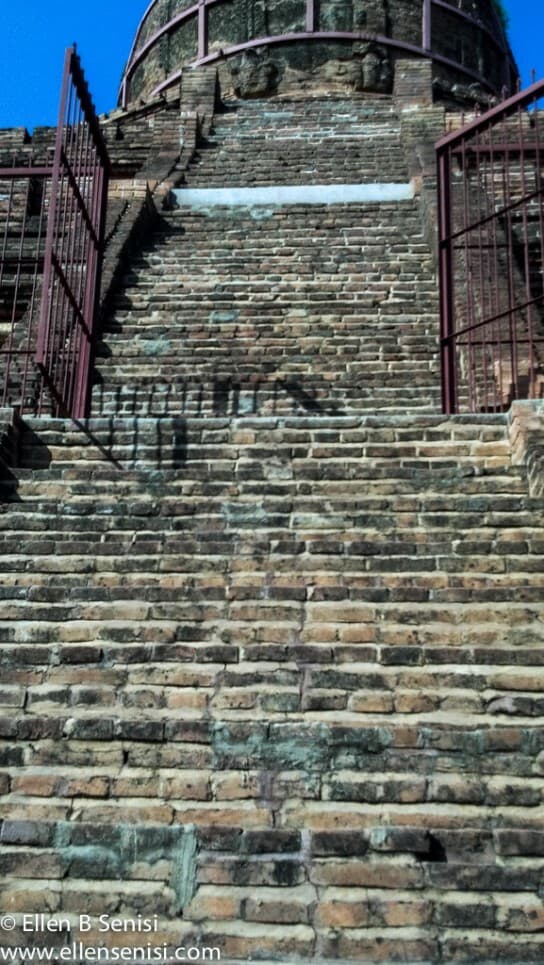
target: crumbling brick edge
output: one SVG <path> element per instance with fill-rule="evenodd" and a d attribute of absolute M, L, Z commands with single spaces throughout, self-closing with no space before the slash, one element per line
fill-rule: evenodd
<path fill-rule="evenodd" d="M 534 498 L 544 497 L 544 399 L 534 400 L 514 401 L 508 415 L 508 430 L 509 438 L 512 449 L 512 464 L 526 467 L 527 476 L 530 496 Z"/>

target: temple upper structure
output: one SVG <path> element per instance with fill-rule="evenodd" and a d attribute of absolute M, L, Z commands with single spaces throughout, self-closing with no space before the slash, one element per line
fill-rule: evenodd
<path fill-rule="evenodd" d="M 500 12 L 494 0 L 306 0 L 152 0 L 140 23 L 122 80 L 120 100 L 123 107 L 137 100 L 150 100 L 179 81 L 182 71 L 207 64 L 218 65 L 222 88 L 242 97 L 263 96 L 297 89 L 306 90 L 335 82 L 358 90 L 391 93 L 396 61 L 410 57 L 432 61 L 435 97 L 485 101 L 515 89 L 517 69 L 508 44 Z"/>

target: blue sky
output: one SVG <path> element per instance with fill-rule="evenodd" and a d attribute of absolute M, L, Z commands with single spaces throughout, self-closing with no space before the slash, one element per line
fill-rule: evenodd
<path fill-rule="evenodd" d="M 76 41 L 98 110 L 104 112 L 115 106 L 119 80 L 140 18 L 147 5 L 147 0 L 53 0 L 24 0 L 1 0 L 2 53 L 0 60 L 0 127 L 49 125 L 56 122 L 58 93 L 64 48 Z M 530 82 L 532 68 L 536 69 L 537 79 L 544 78 L 544 0 L 504 0 L 510 16 L 510 39 L 525 85 Z"/>

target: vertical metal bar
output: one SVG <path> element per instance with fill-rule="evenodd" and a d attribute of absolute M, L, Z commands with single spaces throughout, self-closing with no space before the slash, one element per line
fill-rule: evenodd
<path fill-rule="evenodd" d="M 8 203 L 4 225 L 4 229 L 2 245 L 2 253 L 0 259 L 0 284 L 3 279 L 4 268 L 7 250 L 7 243 L 10 220 L 13 208 L 14 188 L 14 182 L 13 178 L 10 182 L 10 187 L 8 199 Z"/>
<path fill-rule="evenodd" d="M 501 206 L 500 189 L 501 184 L 504 192 L 504 161 L 500 162 L 495 155 L 495 141 L 491 130 L 490 135 L 490 152 L 485 181 L 486 188 L 485 193 L 486 206 L 485 215 L 489 222 L 488 230 L 490 234 L 489 251 L 489 273 L 491 293 L 491 311 L 496 319 L 492 326 L 492 337 L 497 346 L 498 363 L 494 375 L 496 389 L 498 381 L 498 396 L 502 408 L 505 402 L 502 325 L 499 317 L 501 309 L 500 284 L 501 275 L 500 258 L 497 231 L 499 223 L 499 217 L 497 213 Z M 502 169 L 502 177 L 499 181 L 499 173 Z M 497 168 L 500 163 L 502 168 Z"/>
<path fill-rule="evenodd" d="M 422 19 L 422 48 L 425 50 L 430 50 L 432 46 L 432 0 L 423 0 Z"/>
<path fill-rule="evenodd" d="M 77 222 L 77 201 L 71 183 L 81 152 L 81 110 L 74 87 L 72 77 L 73 57 L 71 63 L 69 104 L 66 120 L 66 134 L 63 161 L 63 175 L 64 201 L 62 226 L 57 236 L 58 244 L 58 262 L 69 290 L 73 292 L 75 240 L 75 226 Z M 66 353 L 66 339 L 73 315 L 73 308 L 59 276 L 57 282 L 58 300 L 61 306 L 54 319 L 54 337 L 50 367 L 50 375 L 57 391 L 60 387 L 67 364 Z M 59 415 L 59 403 L 57 399 L 54 404 Z"/>
<path fill-rule="evenodd" d="M 68 391 L 72 406 L 76 404 L 75 400 L 82 380 L 86 381 L 89 356 L 87 349 L 91 335 L 93 309 L 93 299 L 96 274 L 95 255 L 93 241 L 90 230 L 81 216 L 79 222 L 79 252 L 80 268 L 77 289 L 77 300 L 82 316 L 76 320 L 72 334 L 73 352 L 71 359 L 71 379 Z M 92 167 L 91 161 L 95 154 L 88 124 L 86 130 L 86 145 L 83 175 L 86 189 L 81 193 L 85 199 L 85 207 L 93 229 L 95 225 L 94 210 L 95 192 L 97 172 L 89 174 Z"/>
<path fill-rule="evenodd" d="M 41 366 L 45 360 L 46 347 L 49 339 L 49 332 L 51 321 L 51 293 L 53 262 L 53 249 L 55 237 L 55 226 L 57 207 L 59 200 L 59 192 L 63 143 L 63 132 L 67 101 L 71 58 L 73 53 L 73 47 L 66 51 L 61 96 L 52 175 L 50 205 L 44 264 L 44 272 L 40 318 L 36 355 L 36 363 Z"/>
<path fill-rule="evenodd" d="M 10 188 L 3 238 L 1 262 L 0 263 L 0 281 L 3 280 L 4 267 L 7 254 L 8 237 L 9 227 L 14 206 L 15 182 L 11 179 Z M 9 342 L 4 375 L 3 404 L 6 404 L 9 394 L 9 382 L 12 356 L 11 352 L 13 344 L 13 331 L 10 331 Z"/>
<path fill-rule="evenodd" d="M 37 229 L 36 244 L 36 255 L 34 264 L 31 295 L 27 312 L 27 319 L 28 319 L 25 349 L 25 363 L 23 377 L 23 383 L 25 386 L 28 382 L 30 361 L 33 351 L 34 340 L 36 336 L 36 327 L 35 308 L 39 287 L 40 252 L 43 236 L 43 230 L 45 218 L 46 200 L 45 182 L 41 182 L 40 210 Z"/>
<path fill-rule="evenodd" d="M 511 208 L 513 180 L 511 170 L 510 153 L 507 149 L 505 153 L 505 181 L 506 195 L 505 199 L 507 212 L 506 217 L 506 247 L 507 269 L 506 275 L 507 281 L 507 292 L 508 310 L 507 314 L 510 346 L 510 365 L 512 385 L 512 398 L 517 399 L 519 394 L 518 383 L 518 372 L 517 343 L 515 325 L 515 305 L 514 272 L 513 260 L 514 254 L 512 216 Z M 505 134 L 508 129 L 505 122 Z"/>
<path fill-rule="evenodd" d="M 30 189 L 31 185 L 30 178 L 27 178 L 25 188 L 26 188 L 23 203 L 23 217 L 20 236 L 19 257 L 19 262 L 17 270 L 17 284 L 14 295 L 14 300 L 12 310 L 12 333 L 14 333 L 17 322 L 17 307 L 19 300 L 19 291 L 21 283 L 22 265 L 22 261 L 25 255 L 25 242 L 27 239 L 27 235 L 30 200 Z M 19 403 L 21 412 L 24 410 L 25 402 L 27 366 L 23 364 L 23 371 L 19 373 L 20 396 Z"/>
<path fill-rule="evenodd" d="M 315 0 L 306 0 L 306 31 L 312 34 L 315 30 L 316 22 Z"/>
<path fill-rule="evenodd" d="M 442 385 L 442 399 L 443 409 L 446 414 L 453 414 L 457 409 L 456 367 L 454 333 L 455 325 L 453 295 L 453 252 L 451 234 L 451 159 L 448 147 L 438 153 L 439 225 L 439 254 L 440 300 L 441 363 Z"/>
<path fill-rule="evenodd" d="M 75 128 L 77 132 L 76 149 L 70 161 L 71 175 L 81 194 L 82 202 L 78 200 L 75 189 L 71 187 L 73 198 L 73 217 L 70 225 L 71 239 L 71 249 L 69 279 L 70 289 L 77 308 L 81 311 L 82 303 L 83 277 L 87 268 L 86 228 L 83 216 L 87 205 L 86 192 L 86 184 L 91 144 L 90 128 L 85 120 L 80 102 L 77 100 L 78 108 L 75 120 Z M 61 368 L 59 382 L 62 386 L 62 394 L 66 407 L 71 410 L 74 377 L 74 372 L 77 367 L 79 354 L 78 348 L 81 335 L 81 320 L 73 304 L 69 309 L 67 323 L 63 335 L 63 364 Z M 83 211 L 80 204 L 84 205 Z"/>
<path fill-rule="evenodd" d="M 533 394 L 533 369 L 534 361 L 533 352 L 534 324 L 532 298 L 530 244 L 528 218 L 528 198 L 529 190 L 527 184 L 527 171 L 525 127 L 524 121 L 528 119 L 526 115 L 522 115 L 520 110 L 518 121 L 518 126 L 520 150 L 520 170 L 521 190 L 523 199 L 521 207 L 523 230 L 523 271 L 525 278 L 525 297 L 527 304 L 526 313 L 527 311 L 526 321 L 528 344 L 529 345 L 528 370 L 529 394 Z"/>
<path fill-rule="evenodd" d="M 542 306 L 544 299 L 544 217 L 542 179 L 543 175 L 542 168 L 540 133 L 540 120 L 537 112 L 538 106 L 538 100 L 535 94 L 535 176 L 536 202 L 538 214 L 538 236 L 540 244 L 540 257 L 538 267 L 538 290 L 540 302 L 540 314 L 542 318 Z M 536 395 L 536 371 L 537 357 L 536 348 L 534 344 L 531 348 L 532 368 L 532 380 L 534 384 L 530 395 Z"/>
<path fill-rule="evenodd" d="M 488 307 L 491 294 L 492 281 L 488 272 L 486 272 L 488 253 L 487 249 L 489 225 L 482 225 L 483 211 L 483 199 L 486 189 L 485 182 L 482 184 L 480 147 L 485 146 L 485 141 L 481 137 L 481 129 L 477 128 L 474 137 L 476 175 L 475 179 L 477 203 L 475 209 L 477 228 L 477 248 L 476 255 L 480 280 L 479 289 L 479 295 L 481 319 L 485 320 L 489 315 Z M 495 382 L 493 376 L 493 342 L 491 338 L 491 348 L 489 348 L 489 335 L 487 323 L 480 326 L 481 338 L 480 358 L 481 356 L 480 369 L 483 397 L 482 402 L 485 412 L 496 405 Z M 490 382 L 493 389 L 493 403 L 490 407 Z M 475 398 L 473 409 L 480 406 Z M 491 379 L 488 377 L 491 368 Z"/>
<path fill-rule="evenodd" d="M 206 0 L 198 0 L 199 5 L 198 12 L 198 58 L 201 59 L 207 55 L 208 51 L 208 24 Z"/>
<path fill-rule="evenodd" d="M 23 189 L 25 193 L 23 197 L 22 214 L 18 244 L 17 260 L 13 288 L 10 318 L 10 326 L 8 344 L 7 350 L 8 354 L 8 361 L 6 369 L 6 374 L 9 392 L 9 380 L 11 376 L 12 365 L 14 358 L 15 331 L 17 320 L 17 308 L 19 301 L 21 278 L 22 264 L 26 231 L 29 191 L 29 181 L 27 180 Z M 21 405 L 22 399 L 19 401 Z"/>
<path fill-rule="evenodd" d="M 464 311 L 461 315 L 458 305 L 459 299 L 454 289 L 453 295 L 457 319 L 462 323 L 456 327 L 465 329 L 470 325 L 466 338 L 468 343 L 468 384 L 469 402 L 472 407 L 475 398 L 474 367 L 472 336 L 472 327 L 474 323 L 474 282 L 471 250 L 469 239 L 471 231 L 469 213 L 469 190 L 470 186 L 469 163 L 467 157 L 467 141 L 463 138 L 461 150 L 461 165 L 462 179 L 461 183 L 462 197 L 462 225 L 460 230 L 455 218 L 455 213 L 458 207 L 454 201 L 452 223 L 456 231 L 461 230 L 460 239 L 463 245 L 464 254 L 463 275 L 466 279 L 464 290 Z"/>
<path fill-rule="evenodd" d="M 87 309 L 86 314 L 89 335 L 83 341 L 80 364 L 78 368 L 78 378 L 74 398 L 74 417 L 79 418 L 85 418 L 87 411 L 91 365 L 94 346 L 94 321 L 97 312 L 100 290 L 100 282 L 103 252 L 103 240 L 105 220 L 105 207 L 107 187 L 107 176 L 103 165 L 98 165 L 95 181 L 95 202 L 93 206 L 93 221 L 98 242 L 92 248 L 92 272 L 89 270 L 86 298 Z"/>

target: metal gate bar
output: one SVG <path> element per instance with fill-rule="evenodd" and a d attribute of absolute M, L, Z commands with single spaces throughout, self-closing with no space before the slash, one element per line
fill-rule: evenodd
<path fill-rule="evenodd" d="M 104 221 L 107 186 L 108 158 L 88 89 L 75 48 L 70 48 L 66 54 L 51 184 L 51 197 L 45 250 L 43 288 L 36 356 L 36 362 L 53 399 L 56 410 L 80 418 L 86 416 L 95 321 L 104 243 Z M 45 400 L 42 392 L 39 411 L 43 409 Z"/>
<path fill-rule="evenodd" d="M 58 124 L 52 163 L 36 165 L 23 144 L 12 157 L 12 166 L 0 170 L 0 320 L 4 339 L 0 351 L 3 364 L 2 405 L 13 405 L 21 412 L 44 413 L 82 418 L 86 415 L 104 240 L 104 227 L 108 169 L 108 159 L 99 125 L 75 48 L 66 51 Z M 21 157 L 27 159 L 27 165 L 21 165 Z"/>
<path fill-rule="evenodd" d="M 544 81 L 511 98 L 437 143 L 442 386 L 443 408 L 446 413 L 461 411 L 502 411 L 516 398 L 544 396 L 544 115 L 537 107 L 544 94 Z"/>

